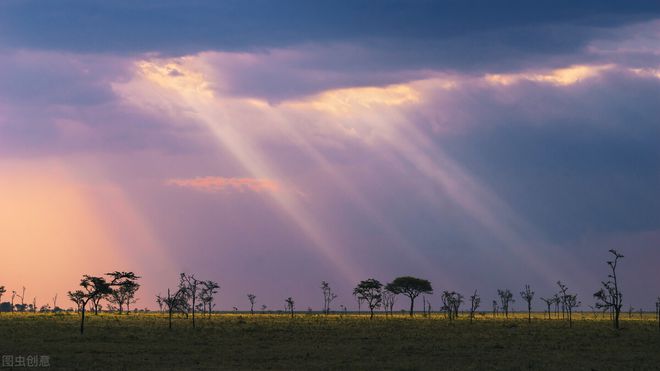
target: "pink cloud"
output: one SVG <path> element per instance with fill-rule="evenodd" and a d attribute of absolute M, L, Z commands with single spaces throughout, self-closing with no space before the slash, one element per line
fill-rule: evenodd
<path fill-rule="evenodd" d="M 176 178 L 167 180 L 166 184 L 207 192 L 218 192 L 230 190 L 261 192 L 266 191 L 277 191 L 278 187 L 278 183 L 270 179 L 248 178 L 231 178 L 207 176 L 208 177 L 182 178 Z"/>

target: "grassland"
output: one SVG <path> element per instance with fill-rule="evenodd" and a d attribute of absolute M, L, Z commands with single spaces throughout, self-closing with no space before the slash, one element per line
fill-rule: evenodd
<path fill-rule="evenodd" d="M 508 320 L 480 316 L 472 325 L 466 318 L 451 323 L 439 314 L 426 319 L 419 315 L 414 320 L 402 315 L 391 318 L 350 315 L 321 315 L 299 314 L 293 319 L 283 315 L 216 314 L 211 318 L 198 319 L 196 329 L 191 328 L 191 320 L 176 317 L 172 331 L 168 330 L 166 316 L 158 314 L 118 315 L 106 314 L 90 315 L 84 336 L 78 333 L 78 314 L 19 314 L 1 313 L 0 318 L 0 354 L 25 355 L 36 354 L 49 356 L 51 368 L 73 370 L 96 370 L 233 369 L 354 369 L 365 370 L 508 369 L 580 369 L 591 370 L 660 369 L 660 332 L 652 314 L 640 318 L 638 313 L 631 319 L 624 315 L 621 331 L 613 330 L 609 321 L 578 313 L 571 329 L 565 321 L 542 319 L 542 314 L 536 314 L 530 326 L 525 315 L 517 314 Z"/>

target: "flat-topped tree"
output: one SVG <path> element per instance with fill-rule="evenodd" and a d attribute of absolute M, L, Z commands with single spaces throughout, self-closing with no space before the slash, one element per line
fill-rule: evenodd
<path fill-rule="evenodd" d="M 354 289 L 353 293 L 356 297 L 361 298 L 366 302 L 370 310 L 370 318 L 373 319 L 374 315 L 374 309 L 380 307 L 382 300 L 382 289 L 383 285 L 377 279 L 372 278 L 365 280 L 361 281 Z"/>
<path fill-rule="evenodd" d="M 386 290 L 387 290 L 395 294 L 402 294 L 406 296 L 410 299 L 410 309 L 409 313 L 412 318 L 414 312 L 414 304 L 415 298 L 424 293 L 432 295 L 433 291 L 430 281 L 427 280 L 409 276 L 404 276 L 397 278 L 390 283 L 386 285 Z"/>
<path fill-rule="evenodd" d="M 130 313 L 130 304 L 136 302 L 135 295 L 141 285 L 137 281 L 140 277 L 131 272 L 125 272 L 116 271 L 105 274 L 111 278 L 110 285 L 113 286 L 112 292 L 108 296 L 108 300 L 109 302 L 117 305 L 119 310 L 119 314 L 123 313 L 124 305 L 127 309 L 127 313 Z"/>
<path fill-rule="evenodd" d="M 81 318 L 80 333 L 84 334 L 85 310 L 86 306 L 90 301 L 94 302 L 99 298 L 107 295 L 112 292 L 112 288 L 109 282 L 103 277 L 84 275 L 81 280 L 80 285 L 84 290 L 78 290 L 73 292 L 69 291 L 68 294 L 71 299 L 78 298 L 80 301 Z"/>

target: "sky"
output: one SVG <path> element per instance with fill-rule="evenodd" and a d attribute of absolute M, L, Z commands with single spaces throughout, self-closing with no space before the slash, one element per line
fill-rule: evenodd
<path fill-rule="evenodd" d="M 257 306 L 283 310 L 286 297 L 293 297 L 299 310 L 322 307 L 321 281 L 328 281 L 338 296 L 331 306 L 357 308 L 351 290 L 360 280 L 373 277 L 384 283 L 404 274 L 430 279 L 437 294 L 428 298 L 437 309 L 443 289 L 469 294 L 478 289 L 486 308 L 501 287 L 515 292 L 518 310 L 524 306 L 517 294 L 528 283 L 539 298 L 554 295 L 559 279 L 578 295 L 586 311 L 606 274 L 610 248 L 625 254 L 619 271 L 625 306 L 651 308 L 660 292 L 657 264 L 660 252 L 660 5 L 655 1 L 394 1 L 244 1 L 63 1 L 9 0 L 0 2 L 0 283 L 11 291 L 26 287 L 26 302 L 49 303 L 57 293 L 59 306 L 69 307 L 65 292 L 76 289 L 82 275 L 130 269 L 142 276 L 138 307 L 156 308 L 154 296 L 176 286 L 181 271 L 220 283 L 216 309 L 249 309 L 248 292 L 256 295 Z"/>

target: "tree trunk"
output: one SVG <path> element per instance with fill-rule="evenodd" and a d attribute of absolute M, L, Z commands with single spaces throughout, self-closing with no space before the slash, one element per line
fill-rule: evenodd
<path fill-rule="evenodd" d="M 414 302 L 415 298 L 411 297 L 410 296 L 411 301 L 410 310 L 409 315 L 410 313 L 410 317 L 413 317 L 414 307 Z"/>
<path fill-rule="evenodd" d="M 373 319 L 374 315 L 374 312 L 372 307 L 370 307 L 370 319 Z"/>
<path fill-rule="evenodd" d="M 82 307 L 82 312 L 80 330 L 81 336 L 84 332 L 84 328 L 85 314 L 85 310 L 86 302 Z"/>

